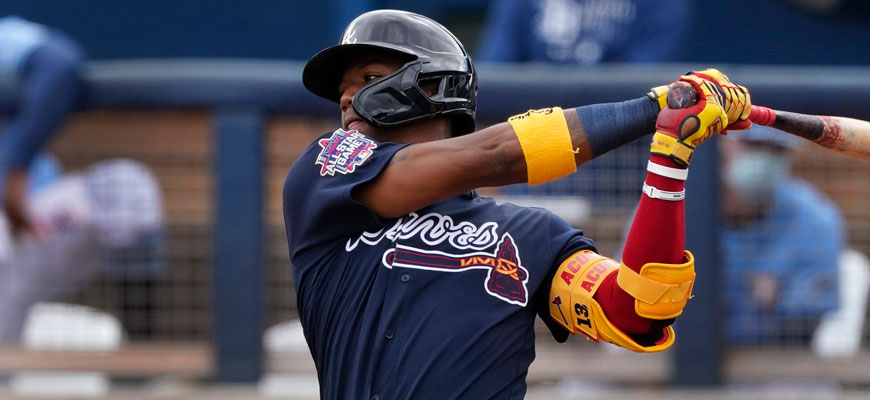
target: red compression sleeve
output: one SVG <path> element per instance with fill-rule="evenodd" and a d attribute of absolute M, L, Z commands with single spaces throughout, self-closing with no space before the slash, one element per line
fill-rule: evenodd
<path fill-rule="evenodd" d="M 651 198 L 643 193 L 623 250 L 622 262 L 635 271 L 639 272 L 641 267 L 647 263 L 656 262 L 674 264 L 681 263 L 683 259 L 685 228 L 684 201 L 671 201 Z M 595 296 L 610 321 L 615 325 L 628 334 L 648 334 L 656 321 L 638 316 L 634 310 L 634 298 L 617 285 L 616 274 L 612 274 L 603 282 Z M 683 191 L 685 181 L 669 178 L 648 172 L 646 179 L 647 184 L 663 191 Z M 669 158 L 657 155 L 651 155 L 651 162 L 673 168 L 681 168 Z"/>

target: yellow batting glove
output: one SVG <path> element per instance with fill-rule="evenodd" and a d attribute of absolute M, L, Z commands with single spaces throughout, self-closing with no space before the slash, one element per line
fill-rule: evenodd
<path fill-rule="evenodd" d="M 729 118 L 729 124 L 726 129 L 737 130 L 748 129 L 751 125 L 751 121 L 748 120 L 751 109 L 751 101 L 749 91 L 743 86 L 735 84 L 724 74 L 716 69 L 710 68 L 700 71 L 694 71 L 684 76 L 688 79 L 694 79 L 691 77 L 699 77 L 705 80 L 712 81 L 715 85 L 719 92 L 720 102 Z"/>
<path fill-rule="evenodd" d="M 720 102 L 721 96 L 717 87 L 712 82 L 691 76 L 685 76 L 670 86 L 668 97 L 668 106 L 661 110 L 656 120 L 656 132 L 652 140 L 651 153 L 671 157 L 678 165 L 688 166 L 695 147 L 713 135 L 724 130 L 729 122 L 728 116 Z"/>

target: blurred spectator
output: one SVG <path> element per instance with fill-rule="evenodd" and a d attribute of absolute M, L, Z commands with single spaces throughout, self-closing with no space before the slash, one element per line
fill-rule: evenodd
<path fill-rule="evenodd" d="M 85 57 L 78 44 L 61 32 L 14 16 L 0 18 L 0 78 L 5 84 L 2 88 L 16 93 L 5 93 L 3 98 L 17 100 L 10 115 L 6 115 L 0 141 L 0 188 L 4 213 L 0 217 L 0 342 L 17 342 L 30 307 L 38 302 L 49 300 L 66 293 L 104 267 L 119 274 L 122 284 L 134 279 L 147 285 L 158 270 L 162 269 L 162 206 L 157 182 L 147 168 L 135 162 L 122 160 L 99 163 L 83 173 L 61 176 L 59 164 L 48 155 L 40 153 L 71 111 L 77 107 L 84 88 L 79 74 Z M 120 301 L 123 309 L 130 303 L 147 308 L 151 302 L 147 296 L 128 301 L 126 289 Z"/>
<path fill-rule="evenodd" d="M 790 170 L 792 153 L 801 144 L 800 139 L 774 131 L 766 127 L 756 126 L 746 132 L 739 132 L 722 139 L 725 229 L 722 234 L 727 307 L 729 312 L 729 340 L 735 344 L 754 344 L 765 343 L 805 345 L 809 343 L 822 315 L 838 307 L 838 258 L 844 247 L 843 221 L 837 208 L 822 194 L 805 181 L 791 176 Z"/>
<path fill-rule="evenodd" d="M 643 62 L 674 61 L 679 55 L 679 45 L 684 42 L 691 14 L 691 2 L 687 0 L 642 1 L 638 0 L 505 0 L 490 2 L 487 24 L 476 60 L 486 62 L 538 62 L 592 65 L 604 62 Z"/>
<path fill-rule="evenodd" d="M 14 238 L 5 218 L 0 218 L 0 342 L 18 343 L 30 307 L 37 303 L 55 299 L 67 294 L 102 270 L 114 277 L 121 290 L 119 301 L 122 322 L 135 339 L 152 335 L 153 282 L 166 269 L 163 260 L 163 214 L 159 188 L 153 174 L 141 164 L 128 160 L 110 160 L 95 164 L 83 172 L 65 175 L 27 194 L 28 214 L 43 232 L 40 237 L 26 236 Z"/>
<path fill-rule="evenodd" d="M 17 86 L 17 103 L 13 114 L 7 116 L 0 140 L 0 186 L 4 209 L 15 233 L 35 228 L 27 216 L 25 202 L 29 178 L 28 170 L 47 141 L 77 104 L 82 95 L 83 87 L 79 73 L 84 61 L 84 54 L 79 45 L 62 32 L 13 16 L 0 18 L 0 75 L 15 82 Z M 46 163 L 39 159 L 36 163 Z"/>

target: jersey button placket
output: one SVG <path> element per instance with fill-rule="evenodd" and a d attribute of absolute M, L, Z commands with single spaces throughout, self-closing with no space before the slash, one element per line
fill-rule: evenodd
<path fill-rule="evenodd" d="M 378 394 L 374 394 L 371 396 L 371 400 L 380 400 L 380 396 Z"/>
<path fill-rule="evenodd" d="M 400 280 L 402 283 L 406 283 L 411 280 L 411 276 L 409 273 L 405 273 L 401 275 Z"/>
<path fill-rule="evenodd" d="M 393 330 L 386 330 L 385 334 L 385 338 L 389 340 L 391 340 L 393 339 L 395 335 Z"/>

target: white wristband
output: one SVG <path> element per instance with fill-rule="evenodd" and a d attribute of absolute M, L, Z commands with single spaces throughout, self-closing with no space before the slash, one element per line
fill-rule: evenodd
<path fill-rule="evenodd" d="M 650 198 L 671 201 L 680 201 L 685 199 L 685 190 L 677 192 L 667 191 L 660 190 L 654 187 L 644 183 L 643 188 L 643 193 L 650 197 Z"/>
<path fill-rule="evenodd" d="M 650 160 L 648 163 L 647 170 L 657 175 L 679 180 L 686 180 L 688 176 L 688 169 L 681 169 L 673 168 L 654 163 Z"/>

